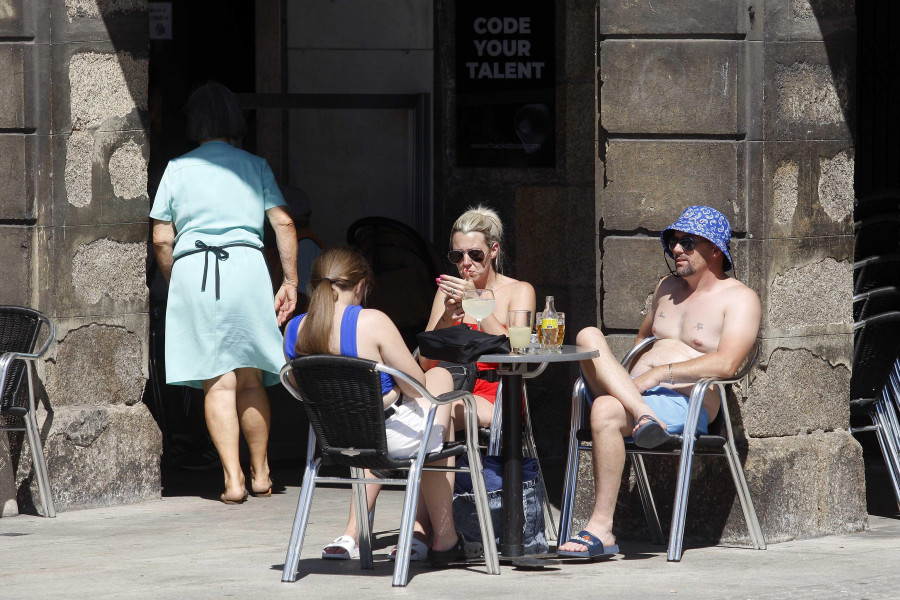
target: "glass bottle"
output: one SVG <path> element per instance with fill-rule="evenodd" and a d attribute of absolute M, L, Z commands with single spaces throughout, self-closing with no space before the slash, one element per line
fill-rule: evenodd
<path fill-rule="evenodd" d="M 542 318 L 541 323 L 541 349 L 547 351 L 556 351 L 560 346 L 558 338 L 559 329 L 558 322 L 558 314 L 555 308 L 554 300 L 554 296 L 547 296 Z"/>

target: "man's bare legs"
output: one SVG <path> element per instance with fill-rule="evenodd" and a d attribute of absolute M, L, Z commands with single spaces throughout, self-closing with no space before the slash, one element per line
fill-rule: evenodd
<path fill-rule="evenodd" d="M 611 353 L 603 335 L 597 328 L 590 327 L 580 331 L 576 339 L 576 345 L 596 348 L 600 353 L 598 357 L 581 363 L 582 372 L 589 390 L 595 396 L 590 415 L 595 501 L 593 513 L 585 528 L 600 539 L 604 546 L 615 545 L 615 538 L 612 533 L 613 517 L 625 461 L 624 438 L 632 434 L 635 416 L 656 415 L 644 401 L 628 374 Z M 587 545 L 567 542 L 558 546 L 561 551 L 582 551 L 587 549 Z"/>

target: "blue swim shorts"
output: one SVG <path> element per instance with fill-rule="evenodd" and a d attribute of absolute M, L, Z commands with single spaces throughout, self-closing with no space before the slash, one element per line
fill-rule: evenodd
<path fill-rule="evenodd" d="M 642 395 L 644 400 L 656 414 L 659 419 L 666 424 L 667 431 L 671 433 L 683 433 L 688 410 L 689 398 L 668 388 L 657 386 L 646 391 Z M 709 415 L 705 408 L 701 406 L 698 428 L 698 434 L 708 434 Z M 636 419 L 641 415 L 635 415 Z"/>

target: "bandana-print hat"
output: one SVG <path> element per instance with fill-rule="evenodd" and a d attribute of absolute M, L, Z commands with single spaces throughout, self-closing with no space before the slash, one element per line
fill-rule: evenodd
<path fill-rule="evenodd" d="M 729 246 L 732 230 L 727 218 L 720 212 L 707 206 L 689 206 L 674 223 L 662 231 L 660 238 L 665 254 L 674 259 L 672 252 L 667 248 L 666 243 L 673 230 L 701 236 L 711 242 L 724 253 L 723 269 L 727 271 L 732 268 L 732 262 L 729 250 Z"/>

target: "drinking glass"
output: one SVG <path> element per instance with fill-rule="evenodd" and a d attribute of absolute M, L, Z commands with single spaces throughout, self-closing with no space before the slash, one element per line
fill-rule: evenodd
<path fill-rule="evenodd" d="M 477 324 L 477 329 L 481 331 L 481 321 L 489 316 L 493 313 L 495 305 L 495 300 L 493 292 L 488 289 L 468 289 L 463 292 L 462 307 L 465 313 L 475 319 Z"/>
<path fill-rule="evenodd" d="M 532 328 L 532 311 L 528 310 L 512 310 L 508 312 L 507 322 L 509 338 L 513 353 L 518 354 L 525 354 L 527 349 L 530 345 L 530 341 Z"/>
<path fill-rule="evenodd" d="M 538 324 L 538 340 L 542 350 L 550 352 L 561 352 L 561 347 L 563 343 L 565 328 L 565 312 L 558 312 L 558 328 L 554 330 L 544 330 Z"/>

